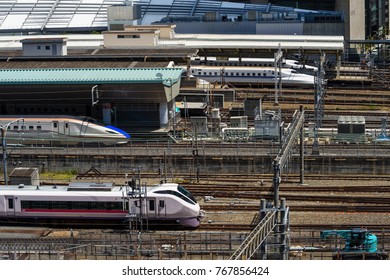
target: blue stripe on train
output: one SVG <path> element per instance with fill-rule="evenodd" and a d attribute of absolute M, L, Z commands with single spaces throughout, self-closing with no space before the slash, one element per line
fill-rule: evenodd
<path fill-rule="evenodd" d="M 131 138 L 130 134 L 129 134 L 126 132 L 116 127 L 112 126 L 107 126 L 105 127 L 113 130 L 117 132 L 122 134 L 123 135 L 128 139 Z"/>

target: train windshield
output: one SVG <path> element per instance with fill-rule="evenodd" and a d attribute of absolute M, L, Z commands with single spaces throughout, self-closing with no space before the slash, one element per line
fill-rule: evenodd
<path fill-rule="evenodd" d="M 195 198 L 192 194 L 193 193 L 191 193 L 183 187 L 182 186 L 178 185 L 178 191 L 190 199 L 195 203 L 197 203 L 197 202 Z"/>

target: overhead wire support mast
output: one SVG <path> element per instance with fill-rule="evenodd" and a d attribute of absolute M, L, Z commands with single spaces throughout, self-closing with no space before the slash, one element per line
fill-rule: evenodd
<path fill-rule="evenodd" d="M 313 155 L 319 155 L 319 148 L 318 129 L 322 127 L 323 116 L 324 106 L 324 97 L 326 93 L 326 85 L 324 65 L 325 59 L 325 54 L 326 53 L 322 52 L 319 63 L 318 64 L 318 68 L 317 75 L 315 75 L 314 100 L 314 132 L 313 130 L 314 138 L 312 152 Z"/>
<path fill-rule="evenodd" d="M 291 153 L 292 149 L 296 142 L 299 135 L 302 131 L 302 127 L 304 124 L 304 111 L 302 105 L 299 111 L 297 110 L 295 111 L 291 122 L 286 129 L 286 135 L 285 140 L 282 144 L 277 156 L 273 159 L 274 175 L 273 181 L 274 193 L 274 207 L 278 207 L 279 195 L 279 186 L 281 179 L 282 172 L 287 163 Z M 303 159 L 303 153 L 302 156 Z"/>
<path fill-rule="evenodd" d="M 274 54 L 274 59 L 275 59 L 274 63 L 275 81 L 275 102 L 274 100 L 275 105 L 278 105 L 279 104 L 278 97 L 281 93 L 282 91 L 282 81 L 281 72 L 283 57 L 283 53 L 281 50 L 281 46 L 279 43 L 279 47 L 277 53 Z"/>

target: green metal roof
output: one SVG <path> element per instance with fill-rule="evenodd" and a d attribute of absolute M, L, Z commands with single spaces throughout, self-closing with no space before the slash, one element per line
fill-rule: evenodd
<path fill-rule="evenodd" d="M 180 80 L 182 72 L 182 69 L 178 68 L 81 68 L 45 69 L 0 69 L 0 85 L 31 84 L 98 84 L 139 83 L 164 83 L 164 85 L 169 86 Z"/>

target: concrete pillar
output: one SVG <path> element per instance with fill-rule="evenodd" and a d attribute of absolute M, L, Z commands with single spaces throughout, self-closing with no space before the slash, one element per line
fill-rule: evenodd
<path fill-rule="evenodd" d="M 336 73 L 336 78 L 340 78 L 340 74 L 341 62 L 341 54 L 338 50 L 336 55 L 337 57 L 336 71 L 337 75 Z"/>
<path fill-rule="evenodd" d="M 168 105 L 165 101 L 165 103 L 160 103 L 159 109 L 160 123 L 160 127 L 162 128 L 166 128 L 168 125 Z"/>

